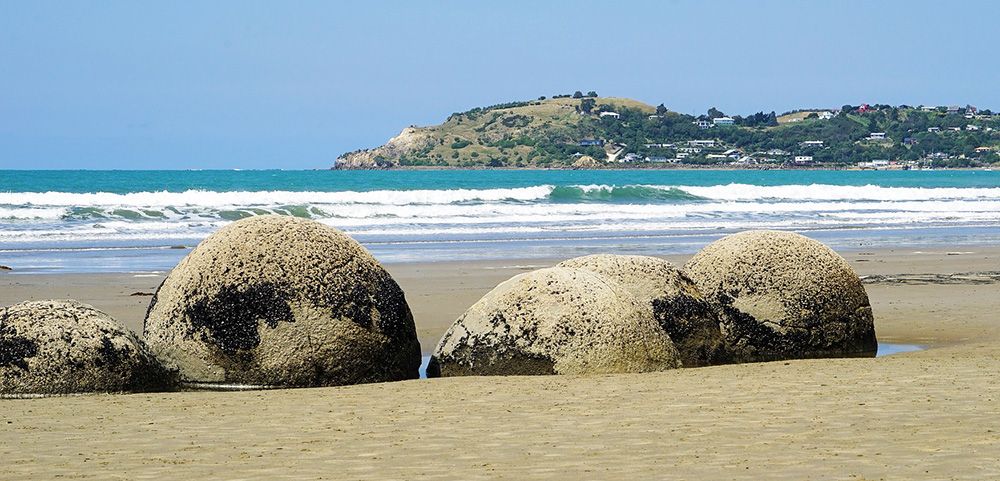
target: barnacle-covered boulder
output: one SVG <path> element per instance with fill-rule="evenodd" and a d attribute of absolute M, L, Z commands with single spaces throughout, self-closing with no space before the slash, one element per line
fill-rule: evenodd
<path fill-rule="evenodd" d="M 738 361 L 763 361 L 795 358 L 875 356 L 877 348 L 871 305 L 861 281 L 846 260 L 822 243 L 794 233 L 775 231 L 748 231 L 724 237 L 706 247 L 685 264 L 685 271 L 698 287 L 717 307 L 725 339 Z"/>
<path fill-rule="evenodd" d="M 166 366 L 177 371 L 182 382 L 194 387 L 322 386 L 416 379 L 421 359 L 414 323 L 402 290 L 380 264 L 360 244 L 338 230 L 313 221 L 286 216 L 265 215 L 248 218 L 232 223 L 205 239 L 173 269 L 153 297 L 143 327 L 148 345 Z"/>
<path fill-rule="evenodd" d="M 24 302 L 0 309 L 0 397 L 24 397 L 99 392 L 133 392 L 163 390 L 172 388 L 172 379 L 136 335 L 106 314 L 89 305 L 71 300 L 47 300 Z"/>
<path fill-rule="evenodd" d="M 619 283 L 651 309 L 655 320 L 668 334 L 679 352 L 681 361 L 686 368 L 724 363 L 729 360 L 715 311 L 691 280 L 670 262 L 656 257 L 629 255 L 597 254 L 574 258 L 561 262 L 557 266 L 584 269 L 604 276 Z"/>
<path fill-rule="evenodd" d="M 446 332 L 437 347 L 428 367 L 428 376 L 572 374 L 616 373 L 658 371 L 680 367 L 678 355 L 669 337 L 656 323 L 650 310 L 626 289 L 591 271 L 561 267 L 553 267 L 518 275 L 500 284 L 467 310 Z"/>

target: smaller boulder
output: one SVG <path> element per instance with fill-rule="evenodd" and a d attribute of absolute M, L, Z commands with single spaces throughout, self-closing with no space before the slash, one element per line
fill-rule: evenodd
<path fill-rule="evenodd" d="M 670 262 L 656 257 L 629 255 L 598 254 L 574 258 L 562 262 L 557 266 L 583 269 L 602 275 L 619 283 L 651 309 L 654 319 L 670 337 L 679 352 L 684 367 L 694 367 L 725 363 L 730 360 L 720 329 L 718 319 L 712 307 L 692 281 Z"/>
<path fill-rule="evenodd" d="M 437 347 L 428 367 L 428 377 L 468 375 L 517 375 L 623 373 L 658 371 L 681 367 L 678 355 L 669 337 L 656 323 L 650 310 L 623 287 L 589 271 L 555 266 L 519 275 L 500 284 L 466 311 L 444 335 Z"/>
<path fill-rule="evenodd" d="M 134 392 L 166 390 L 173 387 L 173 378 L 156 360 L 137 336 L 106 314 L 89 305 L 71 300 L 50 300 L 25 302 L 0 309 L 0 397 L 27 397 L 96 392 Z"/>
<path fill-rule="evenodd" d="M 717 309 L 724 337 L 735 358 L 740 362 L 832 357 L 875 357 L 877 346 L 871 306 L 862 282 L 848 262 L 830 248 L 815 240 L 790 232 L 761 230 L 743 232 L 727 236 L 708 245 L 688 261 L 684 270 Z"/>

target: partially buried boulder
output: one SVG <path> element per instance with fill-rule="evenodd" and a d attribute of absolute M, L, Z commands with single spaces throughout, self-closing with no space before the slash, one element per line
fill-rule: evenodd
<path fill-rule="evenodd" d="M 679 352 L 684 367 L 693 367 L 724 363 L 728 361 L 728 355 L 720 330 L 718 318 L 710 303 L 706 301 L 693 282 L 671 263 L 662 259 L 646 256 L 601 254 L 579 257 L 561 262 L 558 266 L 589 270 L 619 283 L 651 309 L 655 320 L 668 334 Z"/>
<path fill-rule="evenodd" d="M 877 349 L 871 306 L 861 281 L 847 261 L 822 243 L 794 233 L 774 231 L 749 231 L 725 237 L 707 246 L 685 265 L 686 272 L 706 296 L 716 304 L 726 340 L 738 361 L 762 361 L 798 358 L 874 356 Z"/>
<path fill-rule="evenodd" d="M 131 392 L 164 390 L 172 387 L 172 379 L 136 335 L 106 314 L 89 305 L 71 300 L 48 300 L 25 302 L 0 309 L 0 397 L 23 397 L 98 392 Z"/>
<path fill-rule="evenodd" d="M 343 385 L 417 378 L 421 358 L 412 315 L 399 286 L 376 260 L 360 244 L 338 230 L 313 221 L 284 216 L 256 216 L 234 222 L 205 239 L 173 269 L 153 297 L 144 324 L 145 336 L 153 352 L 189 386 L 282 386 L 286 387 Z"/>
<path fill-rule="evenodd" d="M 466 311 L 443 336 L 430 362 L 428 376 L 574 374 L 615 373 L 659 371 L 680 367 L 678 355 L 669 337 L 656 323 L 649 309 L 626 289 L 586 270 L 554 267 L 518 275 L 500 284 Z"/>

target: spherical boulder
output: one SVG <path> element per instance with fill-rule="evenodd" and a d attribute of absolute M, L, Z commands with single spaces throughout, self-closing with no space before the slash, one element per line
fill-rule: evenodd
<path fill-rule="evenodd" d="M 598 254 L 574 258 L 561 262 L 557 266 L 583 269 L 602 275 L 619 283 L 651 309 L 655 320 L 667 333 L 679 352 L 682 364 L 686 367 L 693 367 L 724 363 L 729 360 L 715 311 L 690 279 L 670 262 L 656 257 L 629 255 Z"/>
<path fill-rule="evenodd" d="M 181 381 L 190 387 L 290 387 L 343 385 L 417 378 L 421 357 L 412 315 L 400 287 L 364 247 L 338 230 L 313 221 L 286 216 L 254 216 L 230 224 L 205 239 L 171 271 L 153 297 L 144 322 L 144 335 L 151 349 L 167 367 L 177 371 Z"/>
<path fill-rule="evenodd" d="M 705 247 L 685 265 L 685 272 L 717 307 L 724 337 L 738 361 L 761 361 L 798 358 L 875 356 L 877 348 L 871 306 L 861 281 L 847 261 L 822 243 L 794 233 L 775 231 L 748 231 L 725 237 Z"/>
<path fill-rule="evenodd" d="M 172 388 L 172 378 L 148 350 L 139 338 L 111 317 L 89 305 L 71 300 L 49 300 L 25 302 L 0 309 L 0 397 L 27 397 L 96 392 L 133 392 L 163 390 Z"/>
<path fill-rule="evenodd" d="M 656 323 L 649 309 L 626 289 L 587 270 L 553 267 L 518 275 L 499 285 L 468 309 L 447 331 L 437 346 L 428 368 L 428 376 L 574 374 L 645 372 L 672 369 L 680 366 L 678 355 L 669 337 Z"/>

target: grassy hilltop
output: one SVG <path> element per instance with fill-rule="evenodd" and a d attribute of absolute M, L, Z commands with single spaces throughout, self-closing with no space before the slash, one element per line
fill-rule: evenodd
<path fill-rule="evenodd" d="M 580 93 L 477 108 L 452 114 L 443 124 L 426 127 L 409 127 L 380 147 L 346 153 L 337 158 L 336 168 L 384 168 L 418 166 L 465 167 L 622 167 L 694 165 L 774 166 L 851 165 L 862 162 L 898 161 L 899 165 L 968 166 L 988 165 L 1000 161 L 1000 116 L 971 107 L 849 106 L 826 110 L 799 110 L 779 115 L 773 112 L 730 117 L 714 108 L 699 116 L 681 114 L 634 100 Z"/>

